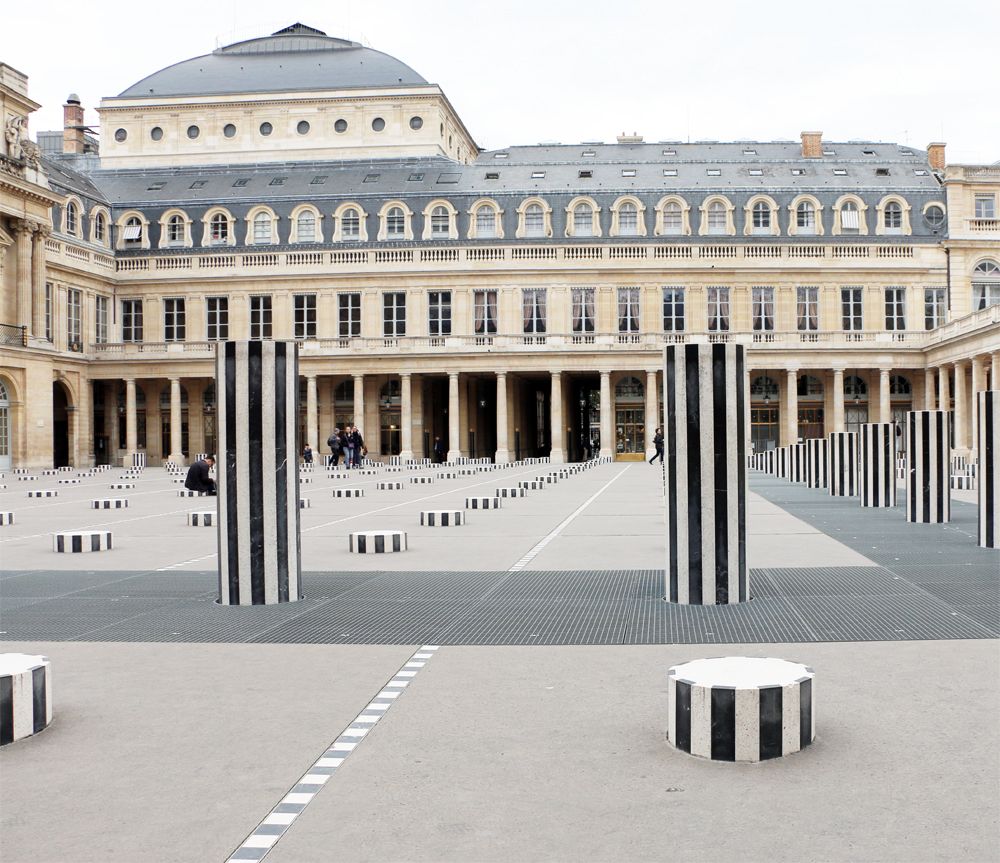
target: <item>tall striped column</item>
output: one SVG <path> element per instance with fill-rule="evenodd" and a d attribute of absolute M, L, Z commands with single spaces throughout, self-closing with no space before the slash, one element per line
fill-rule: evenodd
<path fill-rule="evenodd" d="M 857 482 L 858 470 L 858 437 L 856 433 L 850 432 L 834 432 L 829 435 L 829 488 L 831 496 L 853 496 L 858 494 Z"/>
<path fill-rule="evenodd" d="M 895 453 L 895 429 L 893 423 L 866 423 L 860 425 L 859 436 L 859 476 L 860 502 L 862 507 L 894 507 L 896 502 Z"/>
<path fill-rule="evenodd" d="M 806 483 L 809 488 L 826 488 L 828 484 L 828 456 L 829 444 L 826 439 L 807 439 L 806 444 Z"/>
<path fill-rule="evenodd" d="M 216 378 L 218 405 L 218 438 L 221 451 L 218 466 L 219 602 L 226 605 L 271 605 L 300 599 L 300 538 L 296 433 L 298 414 L 298 347 L 296 343 L 264 341 L 230 342 L 217 345 Z"/>
<path fill-rule="evenodd" d="M 805 443 L 797 443 L 789 446 L 790 456 L 790 480 L 795 483 L 802 483 L 806 482 L 806 447 Z"/>
<path fill-rule="evenodd" d="M 745 347 L 731 344 L 666 346 L 664 382 L 665 494 L 667 523 L 666 598 L 675 603 L 700 605 L 737 603 L 750 599 L 746 553 L 747 442 L 747 402 L 744 384 Z"/>
<path fill-rule="evenodd" d="M 978 393 L 978 413 L 979 417 L 978 436 L 978 500 L 979 546 L 987 548 L 1000 548 L 1000 530 L 997 525 L 1000 512 L 1000 390 L 995 389 Z"/>
<path fill-rule="evenodd" d="M 906 473 L 907 521 L 917 523 L 942 523 L 950 521 L 949 449 L 948 444 L 948 412 L 935 410 L 909 411 L 906 416 L 907 466 Z"/>
<path fill-rule="evenodd" d="M 788 478 L 789 474 L 789 446 L 784 446 L 775 450 L 776 462 L 776 476 L 779 478 Z"/>

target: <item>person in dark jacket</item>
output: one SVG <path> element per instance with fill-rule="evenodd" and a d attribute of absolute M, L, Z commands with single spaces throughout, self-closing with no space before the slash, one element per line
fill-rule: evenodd
<path fill-rule="evenodd" d="M 208 455 L 204 459 L 194 462 L 190 467 L 185 480 L 185 489 L 202 492 L 212 497 L 217 494 L 215 481 L 209 475 L 209 470 L 215 465 L 215 459 L 213 455 Z"/>
<path fill-rule="evenodd" d="M 342 442 L 340 429 L 336 426 L 326 442 L 331 451 L 330 467 L 335 468 L 338 466 L 342 450 Z"/>
<path fill-rule="evenodd" d="M 649 461 L 651 465 L 658 457 L 662 465 L 663 461 L 664 445 L 664 437 L 662 432 L 662 428 L 658 427 L 655 432 L 654 438 L 655 454 Z"/>
<path fill-rule="evenodd" d="M 361 467 L 362 457 L 367 454 L 362 435 L 356 426 L 352 426 L 351 435 L 351 439 L 353 446 L 353 462 L 356 467 Z"/>
<path fill-rule="evenodd" d="M 436 463 L 442 463 L 445 459 L 445 447 L 439 436 L 436 436 L 433 445 L 433 458 Z"/>
<path fill-rule="evenodd" d="M 310 444 L 307 443 L 304 448 L 303 453 L 303 460 L 304 464 L 311 465 L 313 464 L 313 451 Z"/>

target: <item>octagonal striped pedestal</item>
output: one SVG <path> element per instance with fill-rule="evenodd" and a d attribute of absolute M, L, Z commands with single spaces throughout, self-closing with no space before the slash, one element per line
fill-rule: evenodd
<path fill-rule="evenodd" d="M 832 432 L 829 436 L 829 490 L 831 496 L 853 496 L 857 494 L 858 462 L 858 449 L 857 434 L 853 432 Z"/>
<path fill-rule="evenodd" d="M 332 490 L 332 496 L 335 498 L 352 498 L 364 496 L 364 490 L 360 488 L 336 488 Z"/>
<path fill-rule="evenodd" d="M 392 530 L 353 531 L 349 535 L 349 551 L 353 553 L 370 554 L 390 553 L 404 551 L 407 547 L 407 536 L 404 531 Z"/>
<path fill-rule="evenodd" d="M 312 504 L 311 499 L 307 498 L 299 498 L 299 506 L 300 510 L 306 508 L 311 508 Z"/>
<path fill-rule="evenodd" d="M 46 656 L 17 653 L 1 653 L 0 658 L 0 745 L 5 745 L 40 732 L 52 722 L 51 664 Z"/>
<path fill-rule="evenodd" d="M 401 490 L 403 487 L 403 483 L 399 481 L 379 481 L 376 485 L 377 490 Z"/>
<path fill-rule="evenodd" d="M 113 509 L 128 508 L 128 498 L 105 498 L 103 499 L 93 499 L 91 502 L 91 508 L 96 509 Z"/>
<path fill-rule="evenodd" d="M 14 525 L 15 520 L 15 516 L 14 512 L 6 511 L 4 512 L 0 512 L 0 526 Z"/>
<path fill-rule="evenodd" d="M 429 476 L 411 476 L 408 481 L 412 484 L 430 484 L 434 482 L 434 478 Z"/>
<path fill-rule="evenodd" d="M 670 668 L 668 674 L 668 741 L 678 750 L 711 760 L 753 762 L 776 758 L 799 751 L 814 742 L 816 728 L 814 671 L 803 664 L 773 658 L 725 657 L 696 660 Z"/>
<path fill-rule="evenodd" d="M 949 412 L 937 410 L 909 411 L 906 415 L 907 466 L 904 470 L 907 497 L 906 518 L 909 523 L 943 523 L 951 521 L 948 449 L 949 425 Z"/>
<path fill-rule="evenodd" d="M 204 511 L 202 512 L 192 512 L 187 514 L 187 525 L 199 527 L 211 527 L 216 525 L 216 512 L 212 511 Z"/>
<path fill-rule="evenodd" d="M 527 497 L 527 489 L 522 487 L 504 487 L 495 489 L 495 497 L 500 498 L 506 498 Z"/>
<path fill-rule="evenodd" d="M 37 490 L 30 490 L 26 493 L 29 498 L 46 498 L 58 496 L 58 490 L 35 489 Z"/>
<path fill-rule="evenodd" d="M 532 480 L 530 481 L 520 481 L 518 485 L 521 488 L 527 490 L 543 490 L 545 487 L 545 483 L 541 481 Z"/>
<path fill-rule="evenodd" d="M 421 511 L 420 516 L 420 522 L 421 526 L 444 527 L 460 526 L 465 523 L 464 512 L 460 510 L 433 510 L 429 511 Z"/>
<path fill-rule="evenodd" d="M 501 499 L 496 497 L 484 497 L 476 496 L 474 497 L 466 497 L 465 504 L 466 509 L 497 509 L 501 507 Z"/>
<path fill-rule="evenodd" d="M 103 551 L 112 549 L 112 531 L 68 531 L 53 534 L 53 551 L 60 553 L 82 553 Z"/>
<path fill-rule="evenodd" d="M 187 489 L 182 489 L 177 491 L 177 496 L 182 497 L 198 497 L 205 496 L 208 494 L 202 491 Z"/>

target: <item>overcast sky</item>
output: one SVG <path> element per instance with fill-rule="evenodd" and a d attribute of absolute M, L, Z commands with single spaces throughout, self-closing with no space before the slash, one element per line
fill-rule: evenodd
<path fill-rule="evenodd" d="M 0 41 L 0 59 L 29 75 L 30 96 L 43 106 L 31 119 L 32 132 L 62 128 L 62 104 L 69 92 L 78 92 L 94 125 L 99 100 L 172 63 L 210 52 L 218 45 L 266 34 L 297 21 L 396 56 L 445 91 L 481 148 L 542 142 L 612 141 L 622 131 L 643 134 L 646 140 L 789 140 L 804 130 L 822 130 L 828 142 L 858 139 L 906 143 L 923 149 L 929 141 L 946 141 L 949 163 L 992 163 L 1000 160 L 1000 3 L 989 0 L 837 0 L 764 0 L 756 3 L 635 0 L 487 0 L 410 0 L 238 0 L 176 0 L 163 4 L 95 3 L 32 0 L 4 4 Z"/>

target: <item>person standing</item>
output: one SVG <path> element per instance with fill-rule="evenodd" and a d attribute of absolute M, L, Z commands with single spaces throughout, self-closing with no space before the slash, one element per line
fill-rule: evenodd
<path fill-rule="evenodd" d="M 215 464 L 215 455 L 207 455 L 204 459 L 194 462 L 189 469 L 185 481 L 185 488 L 193 491 L 202 492 L 209 496 L 217 496 L 216 483 L 209 475 L 209 471 Z"/>
<path fill-rule="evenodd" d="M 339 427 L 335 427 L 332 432 L 327 441 L 327 445 L 331 451 L 331 456 L 330 467 L 335 468 L 338 466 L 342 450 L 342 445 L 340 431 Z"/>
<path fill-rule="evenodd" d="M 303 453 L 303 460 L 304 464 L 311 466 L 313 463 L 313 451 L 310 444 L 307 443 L 304 448 Z"/>
<path fill-rule="evenodd" d="M 354 445 L 351 425 L 346 425 L 341 437 L 342 441 L 342 448 L 344 459 L 344 466 L 347 470 L 354 466 Z"/>
<path fill-rule="evenodd" d="M 435 463 L 442 463 L 445 458 L 445 448 L 440 436 L 435 436 L 433 447 L 433 456 Z"/>
<path fill-rule="evenodd" d="M 353 446 L 353 462 L 356 467 L 360 467 L 362 462 L 362 457 L 367 454 L 367 449 L 365 448 L 363 438 L 356 425 L 352 427 L 351 437 Z"/>
<path fill-rule="evenodd" d="M 650 465 L 658 458 L 663 465 L 664 439 L 661 427 L 657 427 L 655 433 L 654 438 L 655 454 L 649 461 Z"/>

